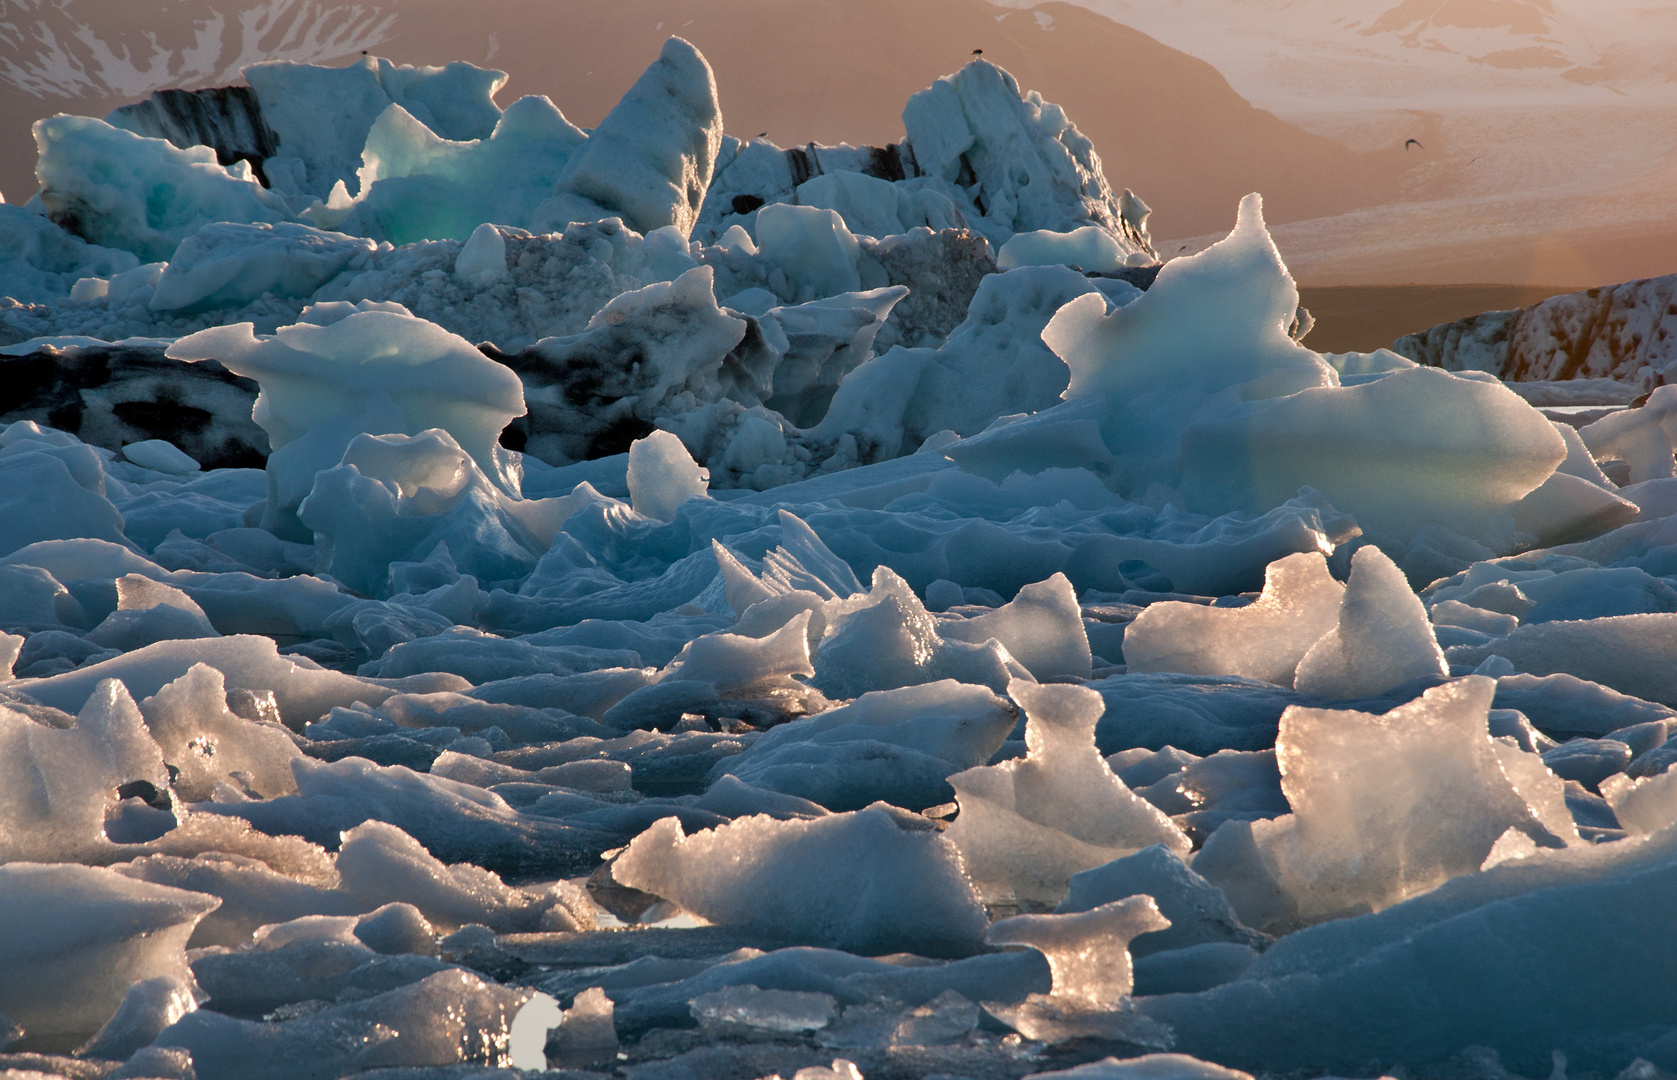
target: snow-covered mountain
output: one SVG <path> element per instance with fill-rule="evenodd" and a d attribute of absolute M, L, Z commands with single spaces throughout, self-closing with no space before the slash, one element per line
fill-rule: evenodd
<path fill-rule="evenodd" d="M 1479 104 L 1603 100 L 1610 95 L 1677 97 L 1677 5 L 1641 0 L 1168 0 L 1078 0 L 1083 5 L 1213 64 L 1243 95 L 1261 107 L 1288 114 L 1369 106 L 1421 108 L 1460 105 L 1466 95 Z"/>
<path fill-rule="evenodd" d="M 139 97 L 163 88 L 237 82 L 242 67 L 261 60 L 325 61 L 375 47 L 387 39 L 396 22 L 395 4 L 334 3 L 329 0 L 246 0 L 233 4 L 211 0 L 148 0 L 142 3 L 63 0 L 6 0 L 0 4 L 0 82 L 38 98 Z"/>

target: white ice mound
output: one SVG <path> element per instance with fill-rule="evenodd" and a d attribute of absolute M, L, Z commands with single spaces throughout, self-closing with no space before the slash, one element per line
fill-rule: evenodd
<path fill-rule="evenodd" d="M 147 726 L 161 749 L 164 759 L 175 771 L 174 787 L 179 796 L 189 802 L 208 801 L 222 783 L 250 797 L 268 798 L 296 791 L 290 763 L 303 755 L 287 732 L 276 722 L 251 720 L 233 713 L 227 706 L 225 680 L 221 672 L 204 664 L 195 664 L 187 673 L 138 704 Z"/>
<path fill-rule="evenodd" d="M 1140 421 L 1144 399 L 1160 403 L 1182 393 L 1193 395 L 1186 403 L 1232 386 L 1245 386 L 1244 398 L 1269 398 L 1312 387 L 1337 385 L 1337 377 L 1323 359 L 1287 336 L 1298 305 L 1297 289 L 1263 223 L 1261 198 L 1255 194 L 1243 198 L 1232 233 L 1201 253 L 1167 262 L 1150 288 L 1139 299 L 1108 314 L 1098 296 L 1081 297 L 1062 307 L 1043 332 L 1043 339 L 1072 369 L 1067 399 L 1104 393 L 1130 406 L 1135 419 Z"/>
<path fill-rule="evenodd" d="M 1313 645 L 1338 624 L 1344 587 L 1330 576 L 1323 554 L 1299 552 L 1271 563 L 1265 570 L 1265 585 L 1258 599 L 1245 607 L 1225 608 L 1171 601 L 1150 604 L 1127 626 L 1123 638 L 1123 656 L 1130 673 L 1173 672 L 1202 675 L 1232 675 L 1292 686 L 1297 665 Z"/>
<path fill-rule="evenodd" d="M 1303 693 L 1339 698 L 1371 696 L 1418 677 L 1447 675 L 1449 671 L 1422 602 L 1411 589 L 1402 571 L 1379 548 L 1369 545 L 1354 552 L 1350 576 L 1339 605 L 1337 620 L 1299 661 L 1293 685 Z"/>
<path fill-rule="evenodd" d="M 1191 508 L 1264 510 L 1308 485 L 1326 494 L 1370 531 L 1406 539 L 1429 520 L 1500 546 L 1509 546 L 1513 522 L 1503 515 L 1550 477 L 1566 456 L 1566 446 L 1545 417 L 1495 379 L 1459 376 L 1430 368 L 1414 368 L 1356 386 L 1321 388 L 1263 401 L 1195 425 L 1184 432 L 1182 444 L 1183 491 Z"/>
<path fill-rule="evenodd" d="M 1157 1053 L 1122 1060 L 1110 1057 L 1064 1070 L 1029 1074 L 1025 1080 L 1250 1080 L 1250 1074 L 1227 1068 L 1183 1054 Z"/>
<path fill-rule="evenodd" d="M 707 62 L 692 45 L 677 37 L 668 38 L 658 58 L 571 157 L 558 181 L 558 204 L 584 199 L 619 215 L 643 234 L 664 226 L 674 226 L 684 238 L 691 230 L 710 182 L 722 136 L 722 116 L 713 74 Z"/>
<path fill-rule="evenodd" d="M 699 466 L 678 437 L 666 431 L 656 431 L 632 443 L 629 450 L 627 476 L 631 504 L 636 512 L 658 521 L 667 522 L 673 519 L 677 508 L 689 499 L 704 497 L 708 490 L 709 471 Z"/>
<path fill-rule="evenodd" d="M 115 857 L 116 848 L 106 834 L 107 819 L 117 817 L 121 801 L 133 797 L 155 799 L 169 788 L 169 778 L 161 752 L 128 691 L 115 679 L 104 679 L 81 708 L 74 725 L 63 729 L 49 727 L 19 712 L 0 706 L 0 771 L 5 777 L 6 800 L 0 806 L 0 862 L 22 860 L 103 862 Z"/>
<path fill-rule="evenodd" d="M 997 254 L 997 267 L 1003 271 L 1025 266 L 1049 266 L 1060 265 L 1078 268 L 1087 273 L 1110 273 L 1126 266 L 1132 253 L 1124 249 L 1111 231 L 1090 225 L 1064 232 L 1036 231 L 1019 233 L 1004 243 Z"/>
<path fill-rule="evenodd" d="M 774 203 L 760 209 L 756 218 L 757 241 L 761 255 L 783 271 L 794 299 L 804 301 L 856 291 L 862 287 L 857 265 L 860 254 L 859 243 L 838 212 L 830 209 L 781 203 Z"/>
<path fill-rule="evenodd" d="M 147 262 L 168 260 L 181 241 L 204 225 L 216 222 L 282 222 L 290 216 L 284 200 L 258 183 L 244 161 L 228 169 L 218 164 L 214 150 L 200 145 L 181 150 L 164 139 L 148 139 L 93 118 L 59 115 L 35 122 L 34 133 L 40 155 L 37 168 L 42 200 L 53 219 L 89 243 L 130 251 Z"/>
<path fill-rule="evenodd" d="M 1122 1037 L 1131 1042 L 1169 1045 L 1158 1026 L 1132 1016 L 1125 1007 L 1134 985 L 1129 941 L 1142 934 L 1168 929 L 1172 923 L 1161 914 L 1152 897 L 1138 894 L 1076 914 L 1020 915 L 998 921 L 987 931 L 986 942 L 993 945 L 1024 945 L 1043 953 L 1051 970 L 1052 988 L 1048 995 L 1032 994 L 1021 1005 L 989 1007 L 1027 1038 L 1058 1042 L 1084 1036 Z"/>
<path fill-rule="evenodd" d="M 1488 713 L 1496 686 L 1493 679 L 1472 676 L 1434 688 L 1383 715 L 1290 706 L 1282 715 L 1276 747 L 1283 789 L 1294 813 L 1267 821 L 1226 823 L 1207 842 L 1194 861 L 1194 870 L 1225 889 L 1243 920 L 1254 926 L 1290 928 L 1361 911 L 1378 910 L 1434 888 L 1451 878 L 1477 871 L 1505 832 L 1513 828 L 1542 844 L 1559 847 L 1562 841 L 1545 828 L 1516 785 L 1529 788 L 1540 803 L 1546 799 L 1539 776 L 1510 778 L 1488 733 Z M 1256 860 L 1239 853 L 1243 845 L 1256 845 Z M 1266 874 L 1273 892 L 1259 900 Z"/>
<path fill-rule="evenodd" d="M 969 205 L 962 210 L 972 226 L 999 244 L 1015 233 L 1039 230 L 1069 231 L 1092 223 L 1114 233 L 1128 253 L 1152 254 L 1126 227 L 1119 199 L 1105 181 L 1098 154 L 1058 106 L 1045 102 L 1037 92 L 1022 93 L 1013 75 L 980 59 L 909 98 L 903 112 L 904 127 L 920 172 L 952 184 Z"/>
<path fill-rule="evenodd" d="M 233 372 L 257 380 L 262 386 L 253 415 L 278 451 L 328 421 L 352 421 L 368 413 L 378 398 L 395 405 L 394 428 L 373 433 L 416 435 L 429 428 L 444 428 L 492 477 L 500 475 L 494 451 L 502 428 L 525 410 L 522 386 L 512 371 L 488 359 L 467 341 L 427 321 L 393 310 L 359 310 L 326 326 L 305 321 L 280 329 L 272 338 L 258 339 L 249 323 L 213 328 L 184 338 L 169 348 L 169 358 L 188 361 L 217 360 Z"/>
<path fill-rule="evenodd" d="M 1037 679 L 1090 678 L 1092 658 L 1073 584 L 1062 572 L 1045 580 L 1022 588 L 1014 599 L 1001 607 L 970 618 L 947 618 L 937 621 L 938 634 L 946 640 L 979 644 L 994 638 Z"/>
<path fill-rule="evenodd" d="M 987 923 L 978 898 L 962 869 L 960 853 L 926 819 L 878 803 L 864 810 L 811 820 L 778 821 L 766 816 L 749 817 L 685 837 L 677 819 L 663 818 L 635 839 L 610 868 L 617 882 L 661 896 L 712 922 L 747 927 L 772 939 L 835 948 L 867 955 L 906 951 L 931 956 L 965 956 L 977 948 Z"/>
<path fill-rule="evenodd" d="M 1007 693 L 1025 708 L 1027 757 L 953 774 L 948 781 L 956 791 L 960 814 L 946 835 L 961 850 L 968 872 L 986 902 L 1052 907 L 1064 898 L 1072 875 L 1160 842 L 1181 855 L 1190 848 L 1189 839 L 1163 813 L 1130 791 L 1108 766 L 1094 744 L 1094 728 L 1106 708 L 1100 695 L 1084 687 L 1034 684 L 1014 680 Z"/>
<path fill-rule="evenodd" d="M 190 311 L 214 308 L 238 308 L 268 293 L 286 297 L 307 297 L 346 268 L 355 257 L 375 249 L 373 242 L 292 223 L 256 224 L 220 222 L 206 225 L 183 240 L 172 255 L 148 305 L 153 311 Z"/>
<path fill-rule="evenodd" d="M 387 596 L 396 590 L 390 575 L 391 563 L 420 563 L 444 550 L 457 572 L 483 582 L 506 582 L 527 577 L 572 509 L 587 502 L 587 495 L 538 500 L 520 500 L 496 485 L 447 431 L 433 429 L 414 435 L 358 435 L 350 442 L 336 466 L 315 473 L 310 491 L 297 507 L 297 520 L 314 534 L 318 569 L 368 596 Z"/>
<path fill-rule="evenodd" d="M 184 947 L 200 919 L 220 905 L 214 897 L 127 878 L 110 870 L 80 866 L 12 862 L 0 866 L 0 1012 L 21 1025 L 39 1049 L 66 1052 L 95 1034 L 117 1011 L 133 984 L 163 977 L 194 986 Z"/>

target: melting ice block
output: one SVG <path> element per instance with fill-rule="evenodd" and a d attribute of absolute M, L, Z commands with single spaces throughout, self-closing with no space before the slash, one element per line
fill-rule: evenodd
<path fill-rule="evenodd" d="M 778 821 L 766 816 L 749 817 L 685 837 L 677 819 L 663 818 L 637 837 L 612 865 L 611 873 L 619 883 L 659 895 L 712 922 L 746 927 L 773 939 L 819 945 L 869 955 L 906 951 L 932 956 L 967 955 L 977 947 L 986 925 L 982 907 L 961 866 L 961 854 L 924 819 L 879 803 L 864 810 L 809 820 Z"/>
<path fill-rule="evenodd" d="M 1170 601 L 1151 604 L 1124 629 L 1123 657 L 1131 673 L 1170 672 L 1204 675 L 1229 675 L 1251 678 L 1291 687 L 1299 662 L 1315 643 L 1338 624 L 1344 587 L 1330 576 L 1323 554 L 1297 552 L 1267 566 L 1263 591 L 1253 604 L 1233 609 Z"/>
<path fill-rule="evenodd" d="M 250 796 L 264 798 L 293 793 L 296 789 L 290 762 L 302 756 L 291 736 L 276 724 L 248 720 L 227 708 L 225 679 L 220 671 L 201 663 L 191 667 L 188 672 L 138 704 L 141 712 L 166 761 L 175 771 L 174 786 L 180 797 L 190 802 L 209 801 L 218 784 L 226 783 Z"/>
<path fill-rule="evenodd" d="M 1348 912 L 1377 910 L 1433 888 L 1451 878 L 1475 872 L 1507 829 L 1518 829 L 1544 845 L 1558 846 L 1560 841 L 1545 829 L 1505 772 L 1488 733 L 1488 711 L 1495 692 L 1495 680 L 1474 675 L 1433 689 L 1383 715 L 1290 706 L 1282 716 L 1276 750 L 1291 815 L 1249 825 L 1249 832 L 1296 912 L 1268 920 L 1274 925 L 1311 923 Z M 1195 859 L 1194 868 L 1217 885 L 1227 880 L 1223 852 L 1245 823 L 1231 822 L 1218 830 Z"/>
<path fill-rule="evenodd" d="M 945 639 L 977 644 L 994 638 L 1039 681 L 1062 677 L 1089 678 L 1092 663 L 1087 636 L 1072 584 L 1063 573 L 1057 573 L 1044 581 L 1023 587 L 1011 602 L 990 612 L 967 619 L 947 618 L 936 623 L 939 634 Z"/>
<path fill-rule="evenodd" d="M 375 249 L 371 241 L 291 223 L 247 224 L 223 221 L 203 226 L 180 243 L 163 272 L 148 306 L 154 311 L 189 311 L 212 308 L 238 308 L 268 293 L 288 297 L 308 297 L 343 270 L 355 256 Z"/>
<path fill-rule="evenodd" d="M 1128 944 L 1133 937 L 1171 927 L 1150 896 L 1140 895 L 1111 902 L 1078 914 L 1022 915 L 1000 920 L 989 928 L 985 942 L 995 945 L 1023 945 L 1040 951 L 1049 962 L 1053 988 L 1048 995 L 1034 994 L 1017 1006 L 990 1006 L 991 1010 L 1027 1037 L 1054 1042 L 1090 1035 L 1124 1038 L 1131 1042 L 1169 1045 L 1156 1025 L 1137 1018 L 1125 1008 L 1134 983 Z"/>
<path fill-rule="evenodd" d="M 722 116 L 713 74 L 707 62 L 692 45 L 677 36 L 666 40 L 659 57 L 571 156 L 558 182 L 558 191 L 620 213 L 641 233 L 672 225 L 685 237 L 691 230 L 711 180 L 722 135 Z"/>
<path fill-rule="evenodd" d="M 666 431 L 655 431 L 630 444 L 627 477 L 631 503 L 636 512 L 658 521 L 667 522 L 673 519 L 676 509 L 686 500 L 705 496 L 708 490 L 708 471 L 697 465 L 678 437 Z"/>
<path fill-rule="evenodd" d="M 316 471 L 336 465 L 347 443 L 358 433 L 417 435 L 431 428 L 443 428 L 503 489 L 514 487 L 497 454 L 500 432 L 525 409 L 522 385 L 513 371 L 488 359 L 466 340 L 400 310 L 358 310 L 326 326 L 305 321 L 279 329 L 273 337 L 258 339 L 250 322 L 212 328 L 179 340 L 167 352 L 172 359 L 192 361 L 215 359 L 238 374 L 257 380 L 261 385 L 253 416 L 268 434 L 279 463 L 270 458 L 270 512 L 279 501 L 294 507 L 307 493 Z"/>
<path fill-rule="evenodd" d="M 0 862 L 14 860 L 58 861 L 63 860 L 105 861 L 115 856 L 115 848 L 105 833 L 107 816 L 114 813 L 124 788 L 131 792 L 149 791 L 154 799 L 170 787 L 162 755 L 127 690 L 115 679 L 104 679 L 81 708 L 74 727 L 57 729 L 0 706 L 0 790 L 6 793 L 0 804 Z"/>
<path fill-rule="evenodd" d="M 1351 574 L 1340 601 L 1337 620 L 1309 649 L 1298 662 L 1293 685 L 1303 693 L 1339 698 L 1371 696 L 1418 677 L 1448 675 L 1448 669 L 1422 602 L 1411 589 L 1402 571 L 1378 548 L 1366 545 L 1353 554 Z"/>
<path fill-rule="evenodd" d="M 1027 712 L 1027 757 L 962 772 L 950 777 L 961 812 L 946 835 L 960 849 L 972 880 L 988 902 L 1051 906 L 1064 898 L 1071 875 L 1159 842 L 1182 855 L 1190 848 L 1189 839 L 1163 813 L 1131 792 L 1113 773 L 1094 745 L 1094 729 L 1106 706 L 1096 692 L 1077 686 L 1031 684 L 1015 679 L 1007 691 Z"/>

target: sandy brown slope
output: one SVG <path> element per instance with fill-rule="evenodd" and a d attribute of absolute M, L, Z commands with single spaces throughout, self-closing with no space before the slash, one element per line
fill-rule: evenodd
<path fill-rule="evenodd" d="M 507 70 L 513 78 L 498 100 L 504 105 L 523 93 L 546 93 L 579 125 L 594 125 L 652 59 L 664 37 L 676 32 L 695 42 L 715 68 L 729 132 L 747 138 L 765 130 L 780 145 L 817 141 L 886 142 L 901 137 L 900 107 L 908 95 L 965 63 L 975 48 L 1056 103 L 1093 139 L 1114 185 L 1131 187 L 1155 208 L 1154 235 L 1180 236 L 1227 228 L 1240 195 L 1261 189 L 1271 222 L 1323 216 L 1392 199 L 1403 160 L 1398 149 L 1360 155 L 1327 138 L 1312 135 L 1246 103 L 1211 66 L 1089 11 L 1056 1 L 1031 11 L 1001 9 L 979 0 L 519 0 L 399 0 L 394 30 L 374 51 L 405 63 L 440 63 L 458 58 Z M 33 155 L 26 131 L 29 119 L 60 109 L 100 115 L 126 98 L 51 103 L 9 91 L 0 96 L 0 189 L 16 200 L 27 196 Z"/>

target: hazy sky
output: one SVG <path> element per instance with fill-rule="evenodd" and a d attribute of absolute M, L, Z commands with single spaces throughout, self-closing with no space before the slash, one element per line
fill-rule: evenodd
<path fill-rule="evenodd" d="M 58 110 L 98 115 L 160 87 L 228 84 L 244 64 L 272 57 L 330 63 L 366 50 L 412 64 L 464 59 L 510 72 L 502 106 L 524 93 L 546 93 L 578 124 L 596 123 L 672 32 L 694 40 L 715 68 L 729 131 L 747 138 L 765 129 L 776 143 L 894 140 L 906 96 L 966 62 L 975 47 L 1059 104 L 1094 141 L 1115 187 L 1132 187 L 1155 208 L 1154 236 L 1195 246 L 1230 225 L 1239 195 L 1261 189 L 1279 244 L 1303 281 L 1463 280 L 1590 284 L 1677 270 L 1677 81 L 1677 4 L 1603 0 L 1084 0 L 1082 6 L 972 0 L 614 0 L 613 4 L 552 0 L 106 0 L 0 0 L 0 191 L 19 201 L 32 190 L 28 122 Z"/>

